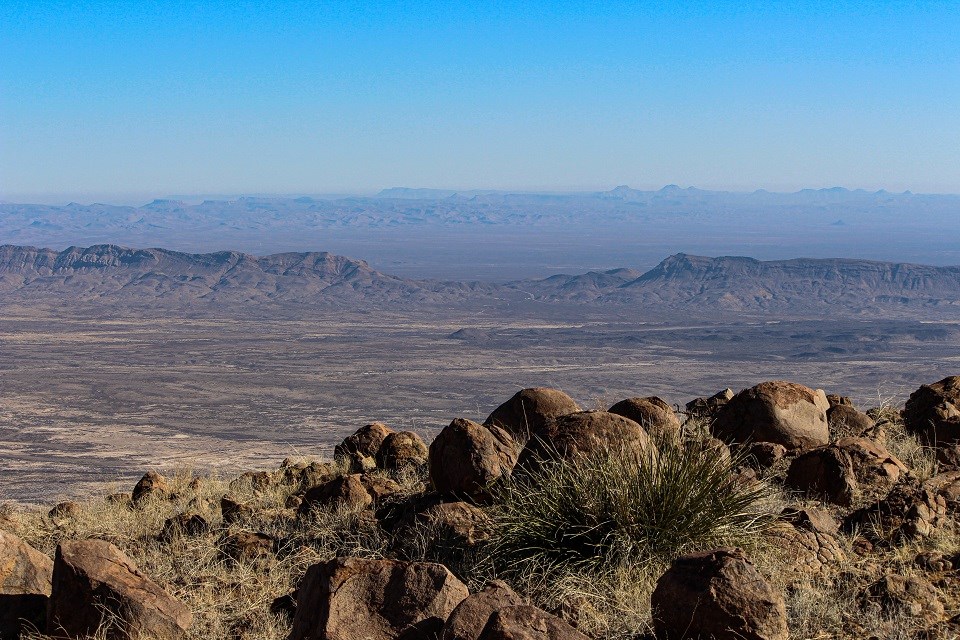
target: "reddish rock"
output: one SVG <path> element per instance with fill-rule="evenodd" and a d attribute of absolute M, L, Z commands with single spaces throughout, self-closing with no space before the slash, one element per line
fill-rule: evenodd
<path fill-rule="evenodd" d="M 275 559 L 276 539 L 266 533 L 241 531 L 228 534 L 220 541 L 219 546 L 223 555 L 233 561 L 238 561 L 250 563 L 272 563 Z"/>
<path fill-rule="evenodd" d="M 651 435 L 659 437 L 674 437 L 678 435 L 681 427 L 681 423 L 672 407 L 658 396 L 630 398 L 619 402 L 610 407 L 608 412 L 621 415 L 639 424 Z"/>
<path fill-rule="evenodd" d="M 508 432 L 496 426 L 483 426 L 468 420 L 458 418 L 440 432 L 429 447 L 429 471 L 434 487 L 440 492 L 480 502 L 488 502 L 491 497 L 489 488 L 492 483 L 511 472 L 517 460 L 518 450 L 515 442 Z"/>
<path fill-rule="evenodd" d="M 731 389 L 727 388 L 719 392 L 708 398 L 696 398 L 685 405 L 685 408 L 689 416 L 705 420 L 712 420 L 718 411 L 733 398 L 735 394 Z"/>
<path fill-rule="evenodd" d="M 719 410 L 711 427 L 714 435 L 728 442 L 770 442 L 780 444 L 790 450 L 826 445 L 829 441 L 829 432 L 826 412 L 829 406 L 822 390 L 814 390 L 798 384 L 784 381 L 775 381 L 763 383 L 740 392 Z"/>
<path fill-rule="evenodd" d="M 782 445 L 776 443 L 764 442 L 756 442 L 748 445 L 746 454 L 751 463 L 761 470 L 768 469 L 778 462 L 784 459 L 786 455 L 786 448 Z"/>
<path fill-rule="evenodd" d="M 508 432 L 520 446 L 525 444 L 532 434 L 541 431 L 549 419 L 580 411 L 580 408 L 574 400 L 560 390 L 548 388 L 528 388 L 520 391 L 492 412 L 484 424 L 491 426 L 497 426 Z"/>
<path fill-rule="evenodd" d="M 298 591 L 297 607 L 289 640 L 396 640 L 427 640 L 437 635 L 452 612 L 468 595 L 468 589 L 442 565 L 432 563 L 339 558 L 309 567 Z"/>
<path fill-rule="evenodd" d="M 864 599 L 878 603 L 885 614 L 919 619 L 924 625 L 929 626 L 938 622 L 943 618 L 945 609 L 937 589 L 927 580 L 919 576 L 906 576 L 895 574 L 885 576 L 870 586 L 864 595 Z"/>
<path fill-rule="evenodd" d="M 362 427 L 335 447 L 334 454 L 336 458 L 346 458 L 356 455 L 366 458 L 376 458 L 386 438 L 395 431 L 382 422 L 375 422 Z"/>
<path fill-rule="evenodd" d="M 536 607 L 528 605 L 517 605 L 503 608 L 493 613 L 478 640 L 589 640 L 588 636 L 581 633 L 561 619 Z"/>
<path fill-rule="evenodd" d="M 869 432 L 875 425 L 875 421 L 865 414 L 859 411 L 850 405 L 841 404 L 831 406 L 827 413 L 828 422 L 830 429 L 833 433 L 862 435 Z"/>
<path fill-rule="evenodd" d="M 253 514 L 253 509 L 249 506 L 230 494 L 226 494 L 221 499 L 220 506 L 223 522 L 226 524 L 234 524 L 250 518 Z"/>
<path fill-rule="evenodd" d="M 30 546 L 14 534 L 0 530 L 0 638 L 17 637 L 25 622 L 38 628 L 43 628 L 51 587 L 53 560 Z"/>
<path fill-rule="evenodd" d="M 495 581 L 488 584 L 482 591 L 470 595 L 456 607 L 444 625 L 440 640 L 478 640 L 493 613 L 506 607 L 526 604 L 525 600 L 517 594 L 505 583 L 501 581 Z"/>
<path fill-rule="evenodd" d="M 146 637 L 158 640 L 182 639 L 192 624 L 192 615 L 186 606 L 140 572 L 132 561 L 110 543 L 101 540 L 63 541 L 57 549 L 52 578 L 52 587 L 46 633 L 55 637 L 79 638 L 94 634 L 105 618 L 117 620 L 106 633 L 107 640 L 125 640 Z"/>
<path fill-rule="evenodd" d="M 651 450 L 651 443 L 648 435 L 639 424 L 622 416 L 603 411 L 588 411 L 570 414 L 551 420 L 528 443 L 521 453 L 518 462 L 519 466 L 535 465 L 537 460 L 548 459 L 558 456 L 564 459 L 600 454 L 604 452 L 623 451 L 641 456 Z"/>
<path fill-rule="evenodd" d="M 659 636 L 670 638 L 685 638 L 708 637 L 717 640 L 788 640 L 785 603 L 782 595 L 776 592 L 748 560 L 741 550 L 725 548 L 679 557 L 658 581 L 651 600 L 654 627 Z"/>
<path fill-rule="evenodd" d="M 939 447 L 951 446 L 960 443 L 960 376 L 951 376 L 929 385 L 923 385 L 908 398 L 903 413 L 904 422 L 907 429 L 922 439 L 925 443 Z"/>
<path fill-rule="evenodd" d="M 362 478 L 358 473 L 337 478 L 307 491 L 298 510 L 301 516 L 308 515 L 312 510 L 318 508 L 361 510 L 373 504 L 373 498 L 363 485 Z"/>
<path fill-rule="evenodd" d="M 183 512 L 166 520 L 161 530 L 159 537 L 161 540 L 169 542 L 178 536 L 196 537 L 210 532 L 210 524 L 204 517 L 197 513 L 191 513 Z"/>
<path fill-rule="evenodd" d="M 421 466 L 427 463 L 428 449 L 418 434 L 408 431 L 390 433 L 385 439 L 376 456 L 377 466 L 383 469 L 392 470 L 407 466 Z"/>
<path fill-rule="evenodd" d="M 866 492 L 873 497 L 884 495 L 908 469 L 881 445 L 866 438 L 843 438 L 833 444 L 814 449 L 797 457 L 792 461 L 785 482 L 786 486 L 814 497 L 822 497 L 835 504 L 849 506 L 855 498 Z"/>
<path fill-rule="evenodd" d="M 165 498 L 169 496 L 169 485 L 165 477 L 153 471 L 149 471 L 136 483 L 131 495 L 132 502 L 135 506 L 140 504 L 145 500 L 152 497 Z"/>

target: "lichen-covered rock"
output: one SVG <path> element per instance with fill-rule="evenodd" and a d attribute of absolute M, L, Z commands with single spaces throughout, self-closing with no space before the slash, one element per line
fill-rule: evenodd
<path fill-rule="evenodd" d="M 785 602 L 781 594 L 775 591 L 739 549 L 726 548 L 683 556 L 674 561 L 670 568 L 658 581 L 651 599 L 654 627 L 659 637 L 674 639 L 703 637 L 719 640 L 787 640 L 788 633 Z"/>
<path fill-rule="evenodd" d="M 580 408 L 574 400 L 560 390 L 548 388 L 527 388 L 518 392 L 492 412 L 483 424 L 499 427 L 507 431 L 520 446 L 524 445 L 529 439 L 531 435 L 543 429 L 547 421 L 560 416 L 580 411 Z"/>
<path fill-rule="evenodd" d="M 297 607 L 289 640 L 393 640 L 400 638 L 407 640 L 427 640 L 437 636 L 453 610 L 469 595 L 466 587 L 442 565 L 432 563 L 338 558 L 309 567 L 298 591 Z"/>
<path fill-rule="evenodd" d="M 823 390 L 814 390 L 795 383 L 783 381 L 765 382 L 740 392 L 719 410 L 711 426 L 714 435 L 727 442 L 771 442 L 780 444 L 790 450 L 826 445 L 829 441 L 829 431 L 826 412 L 829 407 Z"/>
<path fill-rule="evenodd" d="M 517 445 L 507 431 L 494 425 L 485 426 L 458 417 L 439 433 L 429 447 L 429 469 L 434 488 L 443 493 L 479 502 L 489 502 L 491 484 L 510 473 L 516 463 L 519 451 Z"/>

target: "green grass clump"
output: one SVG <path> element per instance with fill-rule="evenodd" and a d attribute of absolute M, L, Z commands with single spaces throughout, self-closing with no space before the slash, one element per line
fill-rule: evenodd
<path fill-rule="evenodd" d="M 699 442 L 665 439 L 641 455 L 617 451 L 571 460 L 545 459 L 528 471 L 517 472 L 499 487 L 493 515 L 495 532 L 490 555 L 503 571 L 523 573 L 535 566 L 544 569 L 563 566 L 564 570 L 606 570 L 629 563 L 666 560 L 695 549 L 722 544 L 749 544 L 757 539 L 770 520 L 768 503 L 774 492 L 764 483 L 745 479 L 736 472 L 745 460 L 737 456 L 731 457 L 725 449 Z"/>

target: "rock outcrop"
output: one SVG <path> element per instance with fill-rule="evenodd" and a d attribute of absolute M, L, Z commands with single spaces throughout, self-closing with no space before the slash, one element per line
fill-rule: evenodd
<path fill-rule="evenodd" d="M 16 535 L 0 530 L 0 638 L 16 638 L 25 623 L 42 629 L 50 596 L 53 566 L 52 560 L 29 545 Z"/>
<path fill-rule="evenodd" d="M 106 541 L 92 539 L 80 541 L 64 541 L 58 547 L 53 569 L 52 587 L 46 633 L 55 637 L 83 638 L 94 634 L 103 622 L 107 622 L 106 636 L 108 640 L 135 640 L 146 637 L 162 640 L 182 639 L 192 624 L 192 614 L 186 606 L 144 575 L 126 555 Z"/>
<path fill-rule="evenodd" d="M 790 450 L 826 445 L 829 441 L 829 431 L 826 412 L 829 407 L 824 391 L 811 389 L 795 383 L 783 381 L 765 382 L 740 392 L 719 410 L 712 425 L 714 435 L 728 442 L 770 442 L 780 444 Z"/>
<path fill-rule="evenodd" d="M 640 456 L 652 450 L 649 436 L 639 424 L 623 416 L 603 411 L 584 411 L 565 415 L 549 420 L 528 442 L 519 457 L 518 466 L 523 467 L 536 464 L 537 460 L 554 458 L 569 459 L 615 451 L 623 451 Z"/>
<path fill-rule="evenodd" d="M 639 424 L 651 435 L 662 437 L 676 437 L 680 431 L 681 423 L 672 407 L 659 397 L 655 396 L 629 398 L 615 404 L 607 410 L 611 413 L 621 415 Z"/>
<path fill-rule="evenodd" d="M 507 431 L 521 445 L 525 444 L 531 435 L 543 429 L 547 421 L 554 418 L 579 411 L 580 408 L 575 401 L 562 391 L 554 388 L 524 388 L 492 412 L 484 424 L 499 427 Z"/>
<path fill-rule="evenodd" d="M 946 447 L 960 443 L 960 376 L 951 376 L 929 385 L 924 385 L 911 394 L 904 407 L 903 416 L 906 428 L 928 444 L 940 447 Z"/>
<path fill-rule="evenodd" d="M 289 640 L 355 640 L 362 638 L 369 640 L 427 640 L 437 635 L 452 612 L 468 595 L 468 589 L 442 565 L 430 563 L 339 558 L 312 566 L 307 572 L 298 591 L 297 607 Z"/>
<path fill-rule="evenodd" d="M 492 483 L 511 472 L 516 462 L 519 451 L 515 442 L 507 431 L 494 425 L 487 426 L 457 418 L 439 433 L 429 447 L 429 471 L 434 487 L 443 493 L 479 502 L 487 502 L 491 499 L 490 488 Z"/>
<path fill-rule="evenodd" d="M 739 549 L 725 548 L 679 557 L 658 581 L 651 600 L 654 628 L 659 636 L 671 639 L 696 638 L 712 638 L 719 640 L 787 640 L 788 634 L 785 603 L 782 595 L 775 591 Z"/>

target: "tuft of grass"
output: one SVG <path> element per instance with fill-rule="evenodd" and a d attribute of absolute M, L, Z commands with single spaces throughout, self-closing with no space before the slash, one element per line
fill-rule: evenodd
<path fill-rule="evenodd" d="M 772 519 L 768 505 L 774 494 L 766 483 L 745 479 L 737 472 L 744 462 L 741 456 L 729 456 L 725 450 L 709 446 L 705 442 L 662 439 L 644 455 L 615 451 L 571 460 L 545 459 L 529 471 L 516 473 L 498 487 L 493 511 L 494 535 L 489 552 L 497 564 L 508 573 L 536 566 L 542 570 L 562 566 L 567 570 L 603 571 L 633 563 L 669 559 L 692 550 L 722 544 L 752 545 Z"/>

